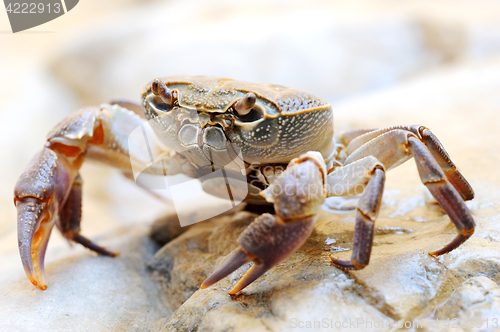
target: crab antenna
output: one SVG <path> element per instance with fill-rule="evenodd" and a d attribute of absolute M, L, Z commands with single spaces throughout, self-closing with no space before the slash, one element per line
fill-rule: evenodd
<path fill-rule="evenodd" d="M 235 104 L 234 108 L 238 114 L 242 116 L 248 114 L 254 106 L 256 101 L 256 95 L 253 93 L 249 92 L 241 99 Z"/>
<path fill-rule="evenodd" d="M 171 105 L 174 103 L 177 98 L 176 90 L 172 90 L 167 87 L 166 84 L 159 79 L 155 79 L 152 83 L 151 85 L 151 89 L 152 91 L 155 95 L 160 97 L 166 104 Z"/>

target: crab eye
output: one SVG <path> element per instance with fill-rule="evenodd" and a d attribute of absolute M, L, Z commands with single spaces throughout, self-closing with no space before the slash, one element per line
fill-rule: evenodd
<path fill-rule="evenodd" d="M 170 111 L 175 105 L 178 99 L 179 94 L 178 90 L 174 89 L 169 89 L 164 82 L 159 79 L 155 79 L 151 84 L 151 94 L 146 98 L 151 108 L 155 113 L 166 112 Z M 156 114 L 151 114 L 154 116 Z"/>
<path fill-rule="evenodd" d="M 239 121 L 244 122 L 253 122 L 259 120 L 263 118 L 263 112 L 262 108 L 258 105 L 256 105 L 256 94 L 249 92 L 242 98 L 234 104 L 233 108 L 236 116 Z"/>
<path fill-rule="evenodd" d="M 256 99 L 256 95 L 253 93 L 249 92 L 234 105 L 235 110 L 240 116 L 244 116 L 251 112 L 252 109 L 255 105 Z"/>
<path fill-rule="evenodd" d="M 159 79 L 155 79 L 152 83 L 151 86 L 151 90 L 155 96 L 156 96 L 160 97 L 163 101 L 165 103 L 170 106 L 171 106 L 177 101 L 178 95 L 178 91 L 176 90 L 172 90 L 167 87 L 166 84 Z"/>

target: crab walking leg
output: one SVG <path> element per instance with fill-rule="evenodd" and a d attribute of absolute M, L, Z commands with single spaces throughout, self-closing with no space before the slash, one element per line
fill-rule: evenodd
<path fill-rule="evenodd" d="M 427 128 L 423 126 L 412 126 L 411 129 L 427 147 L 443 171 L 449 181 L 460 194 L 464 201 L 471 200 L 474 198 L 474 191 L 468 182 L 461 173 L 460 173 L 441 143 L 435 135 Z"/>
<path fill-rule="evenodd" d="M 110 105 L 117 105 L 121 107 L 125 108 L 133 112 L 145 120 L 145 116 L 142 110 L 142 108 L 140 104 L 135 102 L 135 101 L 123 99 L 114 99 L 109 102 Z"/>
<path fill-rule="evenodd" d="M 379 136 L 394 130 L 405 130 L 413 133 L 426 145 L 441 168 L 444 172 L 448 180 L 460 194 L 464 200 L 470 200 L 474 198 L 474 191 L 468 182 L 459 171 L 438 139 L 427 127 L 419 125 L 414 125 L 410 126 L 396 126 L 374 130 L 372 129 L 362 129 L 342 134 L 340 139 L 347 145 L 346 149 L 349 155 L 366 143 Z"/>
<path fill-rule="evenodd" d="M 455 249 L 468 239 L 474 233 L 475 223 L 461 195 L 449 181 L 437 162 L 435 160 L 429 150 L 418 138 L 410 136 L 408 140 L 410 147 L 416 161 L 420 176 L 422 181 L 443 208 L 457 228 L 459 233 L 455 239 L 443 248 L 429 253 L 430 255 L 438 256 L 449 252 Z"/>
<path fill-rule="evenodd" d="M 346 160 L 346 165 L 369 155 L 373 155 L 382 162 L 387 169 L 394 167 L 414 156 L 421 179 L 431 193 L 448 215 L 457 228 L 459 234 L 453 241 L 441 249 L 430 253 L 433 255 L 442 255 L 456 248 L 465 241 L 473 234 L 475 225 L 474 221 L 461 195 L 450 181 L 429 149 L 415 134 L 403 129 L 393 129 L 374 138 L 364 144 L 352 153 Z"/>
<path fill-rule="evenodd" d="M 357 129 L 341 133 L 340 137 L 339 137 L 341 141 L 345 146 L 349 145 L 351 141 L 358 137 L 370 132 L 376 131 L 380 128 L 363 128 L 361 129 Z"/>
<path fill-rule="evenodd" d="M 276 215 L 264 213 L 248 226 L 238 239 L 239 247 L 231 255 L 226 262 L 202 283 L 201 288 L 206 288 L 217 282 L 231 273 L 248 261 L 252 261 L 253 265 L 228 294 L 236 294 L 247 286 L 268 270 L 295 252 L 305 241 L 312 231 L 319 210 L 325 198 L 325 182 L 326 168 L 322 156 L 317 152 L 309 152 L 290 162 L 286 170 L 265 190 L 261 194 L 270 202 L 274 203 Z"/>
<path fill-rule="evenodd" d="M 87 238 L 80 234 L 81 209 L 82 195 L 82 181 L 80 176 L 78 175 L 73 184 L 67 199 L 59 215 L 56 225 L 64 237 L 70 240 L 80 244 L 89 249 L 101 255 L 116 257 L 118 254 L 109 251 L 97 245 Z"/>
<path fill-rule="evenodd" d="M 79 234 L 80 203 L 81 195 L 79 191 L 80 181 L 77 174 L 86 157 L 103 162 L 127 172 L 131 171 L 131 162 L 148 166 L 150 162 L 148 152 L 130 155 L 128 148 L 128 136 L 132 130 L 146 122 L 132 112 L 118 106 L 103 105 L 99 107 L 84 108 L 65 119 L 50 132 L 45 147 L 31 162 L 16 184 L 14 201 L 18 211 L 18 241 L 21 258 L 26 274 L 33 284 L 43 289 L 47 287 L 44 275 L 44 257 L 51 230 L 56 222 L 65 236 L 100 254 L 115 255 L 101 248 Z M 150 166 L 148 170 L 163 174 L 164 168 L 156 170 Z"/>
<path fill-rule="evenodd" d="M 375 169 L 376 168 L 384 169 L 384 165 L 376 158 L 370 155 L 343 166 L 337 168 L 327 176 L 327 183 L 326 187 L 327 191 L 327 197 L 338 196 L 349 196 L 361 194 L 365 191 L 365 188 L 372 177 Z"/>
<path fill-rule="evenodd" d="M 372 156 L 366 156 L 345 166 L 337 168 L 327 176 L 327 196 L 345 196 L 358 194 L 362 194 L 357 207 L 356 222 L 355 226 L 353 252 L 351 257 L 351 261 L 342 260 L 330 256 L 333 265 L 344 270 L 359 270 L 366 266 L 369 262 L 372 245 L 373 245 L 374 225 L 379 209 L 382 196 L 385 179 L 385 174 L 384 165 L 376 158 Z"/>
<path fill-rule="evenodd" d="M 385 181 L 385 172 L 383 168 L 377 165 L 372 171 L 372 176 L 367 185 L 358 203 L 354 235 L 353 251 L 350 261 L 336 258 L 330 256 L 332 264 L 343 270 L 359 270 L 364 268 L 369 262 L 371 251 L 373 244 L 374 226 L 380 207 Z"/>

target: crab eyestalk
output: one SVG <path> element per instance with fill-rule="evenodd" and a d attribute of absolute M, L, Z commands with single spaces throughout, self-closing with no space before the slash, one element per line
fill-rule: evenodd
<path fill-rule="evenodd" d="M 151 89 L 153 93 L 154 94 L 162 99 L 166 104 L 170 105 L 170 106 L 174 104 L 178 97 L 178 93 L 175 89 L 173 90 L 168 88 L 164 82 L 159 79 L 155 79 L 152 83 L 151 85 Z"/>
<path fill-rule="evenodd" d="M 252 109 L 255 105 L 256 101 L 256 95 L 253 93 L 249 92 L 242 98 L 237 102 L 235 103 L 234 108 L 237 113 L 241 116 L 247 115 Z"/>

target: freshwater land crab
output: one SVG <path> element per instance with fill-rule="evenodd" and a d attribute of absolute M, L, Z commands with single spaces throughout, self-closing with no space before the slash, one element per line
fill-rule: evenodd
<path fill-rule="evenodd" d="M 95 244 L 80 234 L 81 200 L 82 182 L 78 172 L 85 159 L 97 160 L 117 168 L 130 176 L 132 164 L 143 164 L 148 173 L 170 175 L 182 173 L 192 177 L 201 177 L 225 166 L 224 179 L 209 176 L 202 184 L 204 190 L 214 195 L 228 189 L 227 179 L 236 179 L 243 174 L 244 201 L 254 204 L 274 205 L 274 214 L 265 213 L 256 218 L 238 238 L 239 245 L 222 265 L 202 283 L 201 288 L 206 288 L 222 279 L 248 261 L 253 261 L 253 265 L 229 293 L 235 294 L 297 250 L 305 241 L 313 229 L 317 214 L 326 197 L 361 194 L 356 211 L 353 251 L 350 260 L 331 259 L 332 265 L 343 270 L 359 270 L 368 265 L 373 244 L 374 224 L 380 205 L 387 171 L 414 157 L 422 181 L 456 226 L 458 234 L 452 242 L 429 254 L 437 256 L 450 252 L 469 238 L 474 232 L 474 220 L 464 202 L 475 197 L 472 188 L 457 169 L 436 136 L 424 126 L 397 126 L 379 129 L 359 129 L 335 136 L 333 130 L 333 114 L 330 104 L 311 94 L 277 85 L 249 83 L 235 80 L 201 76 L 194 77 L 180 76 L 156 79 L 142 87 L 142 115 L 132 107 L 125 108 L 116 103 L 84 108 L 65 119 L 52 130 L 42 151 L 36 155 L 16 184 L 14 201 L 18 212 L 18 243 L 24 269 L 31 282 L 42 289 L 47 287 L 44 274 L 44 257 L 51 230 L 55 223 L 65 237 L 103 255 L 117 255 Z M 162 145 L 150 147 L 163 155 L 162 163 L 148 164 L 150 151 L 132 154 L 126 141 L 133 129 L 143 125 L 148 120 Z M 243 167 L 225 167 L 235 158 L 243 158 Z"/>

